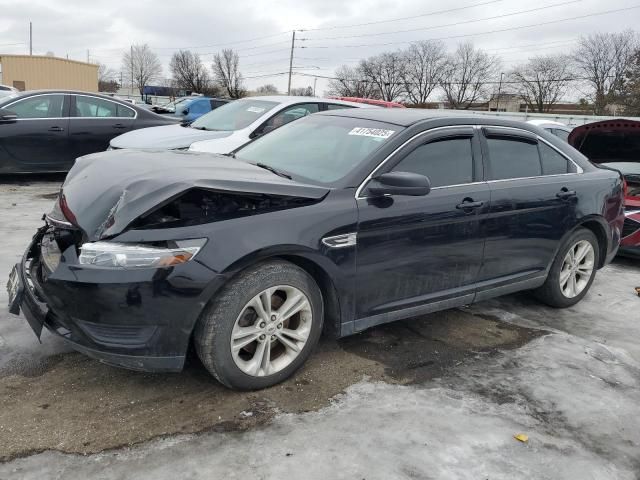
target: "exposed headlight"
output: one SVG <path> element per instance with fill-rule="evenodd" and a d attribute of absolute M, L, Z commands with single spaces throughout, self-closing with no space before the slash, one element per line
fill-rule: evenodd
<path fill-rule="evenodd" d="M 197 239 L 172 242 L 176 247 L 167 247 L 149 246 L 141 244 L 135 244 L 101 241 L 90 243 L 86 243 L 81 246 L 81 253 L 79 259 L 80 264 L 124 269 L 128 268 L 163 267 L 179 265 L 192 260 L 206 242 L 206 239 Z"/>

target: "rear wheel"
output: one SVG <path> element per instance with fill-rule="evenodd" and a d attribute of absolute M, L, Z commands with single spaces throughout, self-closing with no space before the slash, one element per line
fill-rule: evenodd
<path fill-rule="evenodd" d="M 567 240 L 556 256 L 544 285 L 534 292 L 539 299 L 550 306 L 561 308 L 572 306 L 579 302 L 586 294 L 594 280 L 599 260 L 599 251 L 597 238 L 592 232 L 581 227 L 573 233 Z"/>
<path fill-rule="evenodd" d="M 250 268 L 231 281 L 209 306 L 199 321 L 194 337 L 196 350 L 205 367 L 222 383 L 231 388 L 249 390 L 267 387 L 280 382 L 288 377 L 304 363 L 317 343 L 322 329 L 322 300 L 320 291 L 314 280 L 303 270 L 292 264 L 282 261 L 273 261 Z"/>

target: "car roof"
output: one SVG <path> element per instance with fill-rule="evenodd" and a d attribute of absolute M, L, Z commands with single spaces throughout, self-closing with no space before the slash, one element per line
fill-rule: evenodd
<path fill-rule="evenodd" d="M 466 112 L 458 110 L 423 109 L 415 108 L 398 109 L 392 108 L 373 108 L 369 109 L 349 109 L 320 112 L 313 115 L 336 116 L 383 122 L 399 126 L 406 127 L 427 121 L 448 120 L 456 120 L 456 124 L 467 123 L 473 125 L 492 125 L 521 128 L 537 133 L 542 131 L 539 127 L 522 121 L 506 119 L 498 116 L 480 115 L 475 115 L 471 112 Z"/>
<path fill-rule="evenodd" d="M 72 90 L 56 89 L 43 89 L 39 90 L 31 90 L 23 91 L 18 93 L 12 98 L 15 99 L 22 97 L 26 97 L 35 95 L 50 94 L 61 94 L 84 95 L 94 96 L 97 97 L 126 104 L 128 103 L 118 97 L 106 95 L 99 93 L 93 92 Z M 129 103 L 128 106 L 132 106 Z"/>
<path fill-rule="evenodd" d="M 245 97 L 239 100 L 260 100 L 276 102 L 283 105 L 311 102 L 319 102 L 343 105 L 366 109 L 379 109 L 380 107 L 366 104 L 346 101 L 334 99 L 308 96 L 298 96 L 276 95 L 271 95 L 269 96 L 259 96 Z"/>

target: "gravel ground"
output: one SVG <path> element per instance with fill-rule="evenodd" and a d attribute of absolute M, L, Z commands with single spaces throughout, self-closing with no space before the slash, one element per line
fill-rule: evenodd
<path fill-rule="evenodd" d="M 524 293 L 384 326 L 338 341 L 324 340 L 306 367 L 286 383 L 260 392 L 246 393 L 231 392 L 219 386 L 193 357 L 182 374 L 151 375 L 112 368 L 70 351 L 61 341 L 45 333 L 40 345 L 23 318 L 7 314 L 5 289 L 0 290 L 0 462 L 0 479 L 241 478 L 426 478 L 555 478 L 640 479 L 640 422 L 637 411 L 640 400 L 640 300 L 632 289 L 640 283 L 640 261 L 620 260 L 600 272 L 588 297 L 576 307 L 560 311 L 541 306 Z M 7 255 L 0 258 L 0 284 L 5 282 L 11 265 L 17 261 L 60 185 L 58 179 L 27 179 L 0 184 L 0 243 Z M 519 432 L 529 435 L 525 444 L 514 439 Z"/>

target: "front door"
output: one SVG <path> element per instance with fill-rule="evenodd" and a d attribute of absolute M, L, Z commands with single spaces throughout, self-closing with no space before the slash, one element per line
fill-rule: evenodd
<path fill-rule="evenodd" d="M 44 94 L 26 97 L 8 105 L 3 109 L 13 112 L 17 115 L 17 120 L 4 122 L 0 122 L 0 169 L 3 173 L 18 172 L 46 172 L 66 170 L 65 166 L 66 162 L 71 156 L 68 139 L 68 95 L 60 94 Z"/>
<path fill-rule="evenodd" d="M 371 197 L 365 187 L 358 198 L 359 224 L 357 235 L 356 310 L 356 331 L 376 324 L 428 311 L 430 306 L 441 308 L 471 303 L 474 293 L 474 287 L 482 262 L 484 241 L 481 222 L 489 208 L 490 195 L 488 185 L 482 181 L 482 167 L 480 147 L 473 128 L 464 126 L 435 129 L 419 135 L 373 176 L 389 171 L 404 171 L 422 174 L 431 179 L 432 191 L 423 197 L 399 196 Z"/>

